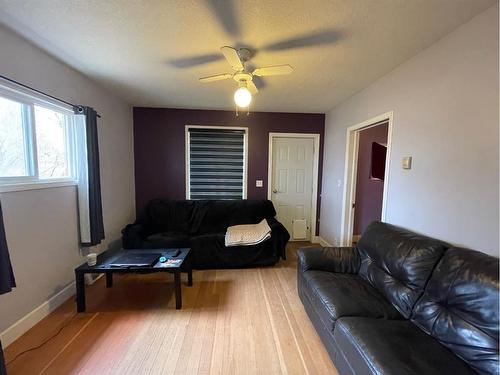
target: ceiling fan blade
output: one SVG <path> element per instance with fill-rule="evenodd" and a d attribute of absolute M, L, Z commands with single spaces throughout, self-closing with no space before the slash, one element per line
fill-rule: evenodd
<path fill-rule="evenodd" d="M 224 73 L 226 74 L 221 74 L 215 75 L 199 78 L 199 81 L 205 83 L 211 82 L 228 79 L 232 78 L 233 75 L 228 73 Z"/>
<path fill-rule="evenodd" d="M 256 85 L 256 87 L 260 90 L 266 87 L 267 86 L 266 83 L 262 77 L 257 76 L 253 76 L 252 78 L 252 82 Z"/>
<path fill-rule="evenodd" d="M 265 76 L 282 75 L 289 74 L 293 72 L 293 68 L 289 65 L 287 64 L 285 65 L 271 66 L 267 67 L 257 68 L 252 72 L 253 75 L 260 76 Z"/>
<path fill-rule="evenodd" d="M 243 70 L 244 68 L 243 64 L 239 56 L 237 51 L 233 48 L 228 46 L 221 47 L 221 51 L 226 59 L 235 71 Z"/>
<path fill-rule="evenodd" d="M 174 59 L 168 61 L 169 64 L 176 68 L 183 69 L 205 64 L 220 60 L 223 58 L 218 54 L 207 54 L 203 55 L 192 56 Z"/>
<path fill-rule="evenodd" d="M 290 49 L 295 48 L 300 48 L 318 46 L 331 44 L 337 42 L 342 36 L 342 31 L 335 29 L 330 29 L 322 31 L 307 34 L 282 40 L 278 42 L 272 43 L 260 48 L 260 50 L 269 51 L 278 51 Z"/>
<path fill-rule="evenodd" d="M 258 92 L 258 90 L 254 82 L 252 81 L 247 81 L 247 87 L 249 91 L 253 94 L 257 94 Z"/>
<path fill-rule="evenodd" d="M 234 0 L 205 0 L 209 9 L 213 15 L 218 21 L 227 34 L 235 38 L 240 37 L 241 30 L 238 16 L 237 11 Z"/>

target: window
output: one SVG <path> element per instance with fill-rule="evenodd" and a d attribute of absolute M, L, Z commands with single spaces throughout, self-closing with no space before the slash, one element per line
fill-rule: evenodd
<path fill-rule="evenodd" d="M 0 86 L 0 185 L 28 184 L 42 182 L 68 181 L 75 179 L 74 156 L 74 115 L 70 106 L 64 107 L 16 90 L 7 86 Z"/>
<path fill-rule="evenodd" d="M 5 177 L 28 176 L 31 172 L 30 156 L 31 152 L 30 144 L 28 141 L 28 134 L 30 133 L 29 108 L 27 105 L 0 97 L 0 176 Z"/>
<path fill-rule="evenodd" d="M 246 199 L 246 168 L 247 138 L 246 129 L 234 128 L 188 127 L 186 133 L 187 198 L 192 199 Z"/>

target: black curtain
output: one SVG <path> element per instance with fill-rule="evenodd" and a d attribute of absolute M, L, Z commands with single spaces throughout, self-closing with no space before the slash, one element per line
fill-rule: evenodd
<path fill-rule="evenodd" d="M 0 295 L 11 291 L 16 285 L 14 276 L 10 260 L 7 244 L 5 230 L 3 220 L 3 215 L 2 211 L 1 202 L 0 203 Z M 6 373 L 5 365 L 2 346 L 0 341 L 0 375 L 5 375 Z"/>
<path fill-rule="evenodd" d="M 0 295 L 11 291 L 16 285 L 14 275 L 13 273 L 8 250 L 2 212 L 1 201 L 0 204 Z"/>
<path fill-rule="evenodd" d="M 89 205 L 90 237 L 90 242 L 81 244 L 84 246 L 93 246 L 99 244 L 105 238 L 103 221 L 101 195 L 98 139 L 97 122 L 98 114 L 93 108 L 84 106 L 76 106 L 74 109 L 76 114 L 85 115 L 86 134 L 87 154 L 88 175 Z"/>

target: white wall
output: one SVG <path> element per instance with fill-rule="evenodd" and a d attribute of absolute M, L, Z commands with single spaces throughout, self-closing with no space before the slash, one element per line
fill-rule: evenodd
<path fill-rule="evenodd" d="M 93 106 L 102 117 L 98 122 L 101 169 L 103 211 L 106 239 L 97 249 L 99 251 L 117 244 L 121 237 L 120 231 L 125 224 L 132 221 L 135 216 L 132 111 L 130 105 L 103 89 L 81 74 L 52 57 L 0 25 L 0 43 L 1 49 L 0 74 L 34 87 L 45 92 L 73 103 Z M 0 333 L 50 298 L 56 293 L 74 281 L 73 269 L 83 261 L 79 251 L 76 186 L 16 192 L 1 193 L 7 239 L 18 287 L 11 293 L 0 296 Z"/>
<path fill-rule="evenodd" d="M 394 111 L 394 126 L 387 206 L 387 221 L 431 236 L 498 256 L 499 246 L 499 139 L 498 4 L 476 17 L 335 108 L 327 114 L 326 124 L 321 219 L 321 237 L 333 244 L 340 238 L 340 233 L 343 192 L 337 185 L 340 179 L 343 187 L 346 132 L 346 128 L 387 112 Z M 403 156 L 413 156 L 412 170 L 402 170 L 401 163 Z"/>

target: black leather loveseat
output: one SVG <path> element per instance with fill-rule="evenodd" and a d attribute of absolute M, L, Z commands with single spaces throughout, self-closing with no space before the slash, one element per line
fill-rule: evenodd
<path fill-rule="evenodd" d="M 223 268 L 274 265 L 280 258 L 285 258 L 285 246 L 290 237 L 284 226 L 275 219 L 276 212 L 271 201 L 267 200 L 172 200 L 156 199 L 150 201 L 135 223 L 126 226 L 122 233 L 123 247 L 127 249 L 154 248 L 177 248 L 190 247 L 192 252 L 193 266 L 198 269 L 205 268 Z M 266 218 L 272 231 L 270 239 L 254 246 L 245 246 L 225 247 L 225 233 L 228 226 L 243 224 L 255 224 Z"/>
<path fill-rule="evenodd" d="M 445 243 L 386 224 L 375 222 L 368 227 L 355 248 L 307 248 L 299 250 L 298 277 L 298 292 L 307 312 L 340 374 L 426 374 L 499 374 L 499 259 L 475 251 L 453 247 Z"/>

